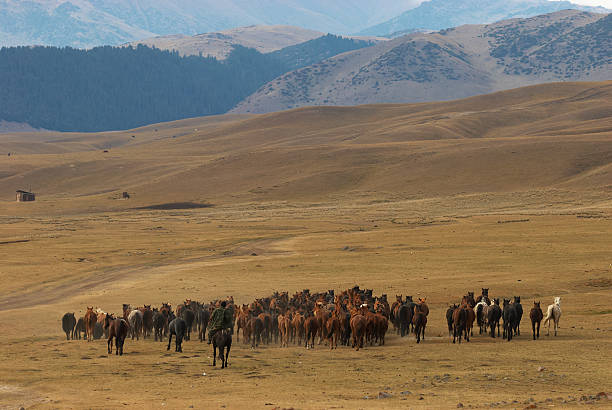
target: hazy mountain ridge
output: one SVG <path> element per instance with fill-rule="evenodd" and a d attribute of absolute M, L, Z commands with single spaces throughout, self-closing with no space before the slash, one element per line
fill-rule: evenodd
<path fill-rule="evenodd" d="M 310 105 L 347 105 L 377 103 L 417 102 L 454 99 L 527 85 L 556 81 L 605 80 L 611 78 L 610 48 L 611 29 L 610 16 L 570 10 L 526 19 L 513 19 L 489 25 L 469 25 L 434 33 L 416 33 L 338 56 L 306 68 L 282 75 L 261 88 L 238 105 L 232 112 L 245 113 L 263 113 Z"/>
<path fill-rule="evenodd" d="M 0 46 L 23 45 L 43 45 L 89 47 L 100 45 L 118 45 L 155 36 L 182 34 L 188 35 L 225 30 L 250 25 L 294 25 L 317 31 L 348 34 L 356 32 L 374 24 L 384 21 L 418 4 L 418 0 L 336 0 L 332 2 L 321 0 L 297 0 L 290 2 L 279 0 L 255 1 L 249 0 L 227 0 L 221 3 L 215 0 L 178 0 L 171 2 L 164 0 L 14 0 L 0 0 Z"/>
<path fill-rule="evenodd" d="M 532 0 L 516 0 L 512 1 L 500 0 L 464 0 L 460 1 L 448 0 L 430 0 L 424 2 L 417 7 L 409 10 L 385 22 L 361 31 L 365 35 L 386 36 L 413 30 L 439 30 L 467 24 L 484 24 L 512 18 L 525 18 L 570 9 L 600 13 L 606 13 L 610 11 L 602 7 L 592 7 L 579 5 L 566 1 Z"/>
<path fill-rule="evenodd" d="M 165 50 L 176 50 L 182 55 L 195 55 L 210 56 L 219 59 L 223 59 L 227 57 L 235 45 L 252 48 L 262 53 L 272 52 L 277 50 L 321 37 L 325 33 L 291 26 L 248 26 L 217 32 L 199 34 L 194 36 L 176 35 L 160 36 L 137 41 L 127 44 L 134 46 L 141 44 Z"/>

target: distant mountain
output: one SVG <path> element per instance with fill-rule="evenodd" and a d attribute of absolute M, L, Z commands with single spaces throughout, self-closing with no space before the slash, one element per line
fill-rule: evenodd
<path fill-rule="evenodd" d="M 266 53 L 274 51 L 321 37 L 325 33 L 291 26 L 247 26 L 218 32 L 199 34 L 194 36 L 176 35 L 160 36 L 128 43 L 133 46 L 140 44 L 165 50 L 176 50 L 182 55 L 195 55 L 210 56 L 219 59 L 223 59 L 227 57 L 235 45 L 240 45 L 248 48 L 252 48 L 262 53 Z"/>
<path fill-rule="evenodd" d="M 262 87 L 232 110 L 237 113 L 262 113 L 313 105 L 350 105 L 376 103 L 418 102 L 455 99 L 528 85 L 556 81 L 609 80 L 612 76 L 612 16 L 578 11 L 567 10 L 526 19 L 511 19 L 488 25 L 469 25 L 434 33 L 415 33 L 366 48 L 346 53 L 280 76 Z"/>
<path fill-rule="evenodd" d="M 600 7 L 591 7 L 574 4 L 568 1 L 528 0 L 431 0 L 423 2 L 420 6 L 403 13 L 385 22 L 361 31 L 361 35 L 386 36 L 394 34 L 404 34 L 408 31 L 421 30 L 439 30 L 467 24 L 484 24 L 511 18 L 523 18 L 570 9 L 586 11 L 597 13 L 606 13 L 610 11 Z"/>
<path fill-rule="evenodd" d="M 417 5 L 420 0 L 290 0 L 179 0 L 0 0 L 0 46 L 25 45 L 47 45 L 85 48 L 101 45 L 118 45 L 151 37 L 177 34 L 192 35 L 252 25 L 291 25 L 328 33 L 353 33 L 384 21 Z"/>

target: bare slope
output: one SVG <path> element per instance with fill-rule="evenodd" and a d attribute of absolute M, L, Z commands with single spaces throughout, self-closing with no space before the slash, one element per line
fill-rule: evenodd
<path fill-rule="evenodd" d="M 265 85 L 238 105 L 233 111 L 239 113 L 263 113 L 310 105 L 349 105 L 371 103 L 412 102 L 448 100 L 549 81 L 606 80 L 611 78 L 612 66 L 610 53 L 611 23 L 612 16 L 567 10 L 526 19 L 512 19 L 488 25 L 469 25 L 434 33 L 415 33 L 365 49 L 346 53 L 284 75 Z"/>
<path fill-rule="evenodd" d="M 579 197 L 610 192 L 612 185 L 612 82 L 547 84 L 443 103 L 349 107 L 316 107 L 251 117 L 222 117 L 188 120 L 152 126 L 133 131 L 101 134 L 68 134 L 64 140 L 42 140 L 45 133 L 19 140 L 20 135 L 0 137 L 0 149 L 18 152 L 0 164 L 0 189 L 5 200 L 12 201 L 15 190 L 31 184 L 41 200 L 27 209 L 50 212 L 44 201 L 66 200 L 79 209 L 114 209 L 170 202 L 197 202 L 230 203 L 255 200 L 322 201 L 351 198 L 356 200 L 419 199 L 470 194 L 523 192 L 553 189 L 584 192 Z M 122 191 L 134 193 L 132 201 L 115 201 Z"/>
<path fill-rule="evenodd" d="M 155 37 L 129 43 L 129 45 L 135 46 L 141 44 L 161 49 L 176 50 L 182 55 L 197 55 L 210 56 L 219 59 L 224 59 L 229 55 L 234 45 L 241 45 L 249 48 L 253 48 L 262 53 L 272 52 L 286 47 L 308 41 L 323 35 L 325 33 L 291 26 L 257 26 L 242 27 L 219 32 L 206 33 L 193 36 L 180 35 L 172 35 Z"/>

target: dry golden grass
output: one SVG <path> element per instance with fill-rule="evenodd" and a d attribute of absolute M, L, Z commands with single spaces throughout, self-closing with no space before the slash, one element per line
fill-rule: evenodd
<path fill-rule="evenodd" d="M 479 407 L 505 402 L 501 407 L 522 408 L 531 397 L 542 406 L 570 407 L 580 405 L 568 398 L 612 391 L 612 307 L 612 199 L 612 139 L 609 116 L 591 114 L 610 110 L 609 83 L 537 87 L 452 103 L 332 109 L 308 109 L 251 118 L 195 119 L 102 136 L 63 136 L 79 142 L 30 142 L 0 137 L 0 146 L 15 148 L 18 154 L 2 160 L 0 186 L 7 195 L 0 205 L 0 268 L 3 276 L 0 294 L 0 406 L 46 408 L 188 408 L 291 408 L 454 408 L 459 403 Z M 82 314 L 87 304 L 118 313 L 122 303 L 180 303 L 185 297 L 204 301 L 233 294 L 239 304 L 281 290 L 341 290 L 356 284 L 384 293 L 427 297 L 431 309 L 425 342 L 417 346 L 412 336 L 402 339 L 390 333 L 385 347 L 372 346 L 358 352 L 343 347 L 331 352 L 323 344 L 312 350 L 266 346 L 252 350 L 235 341 L 228 370 L 212 369 L 209 345 L 185 341 L 183 354 L 167 353 L 162 343 L 127 340 L 124 357 L 107 356 L 105 342 L 63 341 L 60 319 L 67 310 Z M 510 343 L 475 334 L 471 342 L 452 346 L 446 334 L 444 310 L 469 290 L 477 291 L 488 286 L 493 296 L 521 295 L 525 312 L 521 336 Z M 530 340 L 528 312 L 533 299 L 550 304 L 554 295 L 563 297 L 560 336 Z M 10 191 L 19 183 L 32 184 L 39 195 L 37 203 L 15 204 Z M 209 208 L 174 210 L 134 209 L 149 205 L 189 201 L 214 204 Z M 97 138 L 117 144 L 105 155 Z M 135 194 L 129 202 L 115 199 L 123 189 Z M 610 407 L 610 401 L 594 400 L 592 406 Z M 380 391 L 388 391 L 393 397 L 376 400 Z"/>

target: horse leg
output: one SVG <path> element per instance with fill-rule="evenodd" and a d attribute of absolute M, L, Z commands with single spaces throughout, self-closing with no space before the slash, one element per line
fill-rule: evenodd
<path fill-rule="evenodd" d="M 225 367 L 227 368 L 229 363 L 228 362 L 229 355 L 230 351 L 231 345 L 227 345 L 226 347 L 225 360 Z"/>
<path fill-rule="evenodd" d="M 108 354 L 112 354 L 112 337 L 110 337 L 107 342 L 107 346 Z"/>
<path fill-rule="evenodd" d="M 215 367 L 216 365 L 217 349 L 216 343 L 217 342 L 213 341 L 213 366 Z"/>
<path fill-rule="evenodd" d="M 536 322 L 534 321 L 532 321 L 532 326 L 533 340 L 536 340 Z"/>
<path fill-rule="evenodd" d="M 172 333 L 171 332 L 168 339 L 168 343 L 167 350 L 169 351 L 170 349 L 172 337 Z"/>
<path fill-rule="evenodd" d="M 540 321 L 538 321 L 537 324 L 537 337 L 539 340 L 540 325 Z"/>

